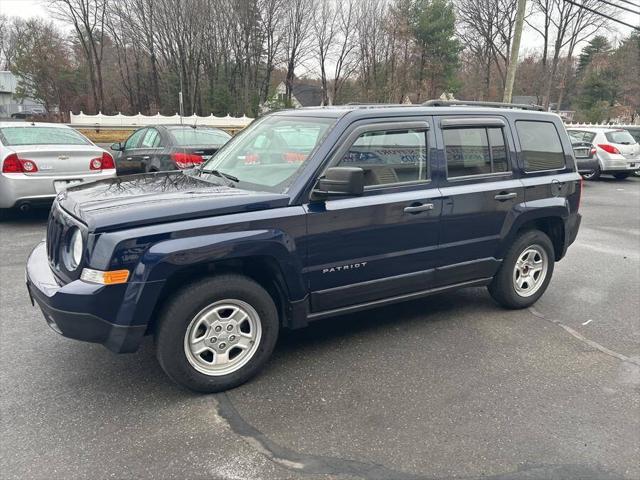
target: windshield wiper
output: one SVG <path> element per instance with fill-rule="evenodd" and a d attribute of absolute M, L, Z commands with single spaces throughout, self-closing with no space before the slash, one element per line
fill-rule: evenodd
<path fill-rule="evenodd" d="M 199 175 L 206 174 L 212 174 L 219 177 L 223 178 L 232 182 L 239 182 L 238 178 L 230 174 L 225 173 L 215 169 L 209 169 L 211 170 L 204 169 L 199 170 Z"/>

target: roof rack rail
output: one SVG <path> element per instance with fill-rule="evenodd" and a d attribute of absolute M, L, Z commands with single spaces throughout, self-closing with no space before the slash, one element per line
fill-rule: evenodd
<path fill-rule="evenodd" d="M 448 106 L 477 106 L 497 108 L 507 108 L 540 111 L 545 111 L 544 107 L 539 105 L 535 105 L 519 104 L 498 102 L 478 101 L 448 100 L 430 100 L 421 104 L 424 106 L 433 106 L 437 107 Z"/>

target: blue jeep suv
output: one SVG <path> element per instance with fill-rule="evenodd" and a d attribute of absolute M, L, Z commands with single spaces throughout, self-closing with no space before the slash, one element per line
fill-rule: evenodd
<path fill-rule="evenodd" d="M 485 286 L 498 304 L 513 309 L 532 305 L 548 287 L 554 268 L 576 237 L 581 218 L 578 212 L 582 187 L 569 138 L 559 117 L 532 107 L 432 101 L 422 105 L 359 105 L 279 111 L 257 120 L 223 147 L 214 157 L 196 169 L 127 176 L 74 187 L 58 195 L 50 213 L 46 241 L 34 248 L 27 263 L 27 288 L 52 329 L 67 337 L 103 344 L 114 352 L 135 352 L 145 334 L 154 335 L 158 361 L 171 379 L 195 391 L 216 392 L 247 382 L 267 362 L 282 328 L 300 328 L 316 320 L 465 287 Z"/>

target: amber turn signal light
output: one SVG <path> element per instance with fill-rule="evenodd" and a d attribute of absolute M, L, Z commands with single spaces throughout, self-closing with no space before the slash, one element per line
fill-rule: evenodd
<path fill-rule="evenodd" d="M 126 283 L 130 273 L 127 269 L 108 271 L 101 271 L 92 269 L 84 268 L 81 275 L 81 279 L 88 282 L 109 285 Z"/>

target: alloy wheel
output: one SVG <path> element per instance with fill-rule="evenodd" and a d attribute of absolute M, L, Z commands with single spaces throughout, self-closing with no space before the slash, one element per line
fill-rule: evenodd
<path fill-rule="evenodd" d="M 220 376 L 229 374 L 237 371 L 249 362 L 256 352 L 262 335 L 262 328 L 259 316 L 255 309 L 247 303 L 236 299 L 226 299 L 214 303 L 206 307 L 195 316 L 187 328 L 184 339 L 184 350 L 188 361 L 198 372 L 211 376 Z"/>
<path fill-rule="evenodd" d="M 540 245 L 532 245 L 524 249 L 519 256 L 514 268 L 513 275 L 513 285 L 517 294 L 522 297 L 529 297 L 535 294 L 542 286 L 546 277 L 549 263 L 546 251 Z"/>

